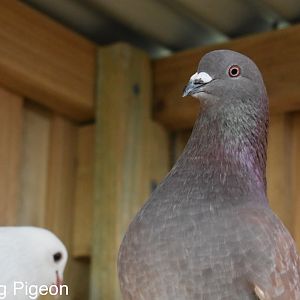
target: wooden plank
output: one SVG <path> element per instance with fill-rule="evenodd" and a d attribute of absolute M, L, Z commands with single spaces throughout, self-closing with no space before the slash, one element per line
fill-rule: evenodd
<path fill-rule="evenodd" d="M 18 93 L 66 115 L 73 119 L 82 121 L 93 118 L 93 109 L 96 47 L 93 43 L 86 40 L 24 4 L 14 0 L 1 0 L 0 28 L 0 83 Z"/>
<path fill-rule="evenodd" d="M 91 236 L 92 230 L 93 201 L 94 175 L 94 153 L 95 125 L 87 125 L 79 128 L 78 132 L 77 153 L 76 162 L 77 160 L 76 173 L 75 195 L 74 206 L 74 214 L 73 233 L 72 252 L 75 257 L 82 257 L 90 256 L 91 252 L 91 246 L 92 240 Z"/>
<path fill-rule="evenodd" d="M 267 191 L 271 207 L 280 218 L 293 235 L 294 230 L 293 221 L 293 201 L 291 192 L 292 188 L 291 167 L 291 138 L 292 120 L 289 114 L 272 114 L 270 120 L 269 136 L 268 145 L 267 174 Z"/>
<path fill-rule="evenodd" d="M 91 283 L 91 300 L 102 299 L 113 300 L 120 299 L 119 286 L 116 271 L 116 265 L 118 249 L 122 238 L 131 219 L 147 198 L 152 188 L 164 176 L 168 169 L 168 136 L 162 127 L 152 122 L 151 115 L 151 80 L 150 63 L 148 57 L 142 52 L 123 44 L 118 44 L 113 46 L 100 49 L 98 58 L 99 64 L 99 74 L 97 82 L 96 139 L 95 186 L 94 220 Z"/>
<path fill-rule="evenodd" d="M 246 54 L 256 62 L 262 73 L 266 84 L 270 99 L 270 110 L 275 113 L 300 110 L 300 88 L 298 76 L 300 72 L 300 25 L 296 25 L 285 29 L 259 34 L 235 40 L 225 43 L 191 50 L 175 54 L 169 57 L 157 60 L 153 62 L 154 77 L 154 101 L 155 118 L 170 129 L 188 128 L 192 127 L 199 111 L 200 107 L 198 101 L 191 99 L 182 99 L 182 91 L 190 77 L 195 71 L 201 57 L 206 53 L 215 49 L 231 49 Z"/>
<path fill-rule="evenodd" d="M 68 248 L 70 256 L 65 274 L 65 283 L 69 286 L 70 296 L 64 296 L 60 299 L 87 299 L 88 291 L 89 267 L 87 263 L 76 261 L 71 255 L 73 212 L 73 201 L 74 195 L 76 154 L 77 132 L 77 128 L 69 121 L 56 114 L 52 121 L 50 139 L 48 175 L 48 184 L 46 226 L 61 238 Z"/>
<path fill-rule="evenodd" d="M 33 104 L 26 104 L 24 111 L 23 139 L 22 152 L 21 185 L 21 190 L 18 220 L 18 224 L 22 225 L 45 226 L 46 207 L 47 199 L 47 190 L 48 162 L 51 114 L 40 107 Z"/>
<path fill-rule="evenodd" d="M 0 87 L 0 164 L 1 168 L 0 179 L 0 226 L 9 225 L 16 225 L 18 203 L 20 188 L 20 167 L 22 131 L 22 115 L 23 99 L 20 97 Z"/>
<path fill-rule="evenodd" d="M 76 128 L 72 123 L 57 115 L 53 117 L 51 128 L 48 173 L 48 195 L 46 221 L 46 225 L 57 233 L 68 245 L 71 235 L 72 209 L 73 195 L 74 197 L 73 189 L 75 181 L 75 160 L 76 138 Z"/>
<path fill-rule="evenodd" d="M 299 158 L 300 148 L 300 113 L 293 113 L 292 134 L 292 143 L 290 144 L 291 150 L 291 170 L 292 190 L 291 188 L 293 204 L 293 209 L 291 217 L 293 220 L 293 227 L 294 237 L 297 244 L 298 251 L 300 251 L 300 217 L 299 219 L 300 211 L 300 188 L 299 184 L 300 180 L 300 162 Z"/>

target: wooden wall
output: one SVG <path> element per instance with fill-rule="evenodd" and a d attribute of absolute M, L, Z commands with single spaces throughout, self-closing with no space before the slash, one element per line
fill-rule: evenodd
<path fill-rule="evenodd" d="M 0 225 L 29 225 L 45 227 L 53 231 L 66 244 L 70 257 L 65 274 L 65 282 L 70 288 L 70 296 L 66 299 L 88 299 L 90 265 L 87 252 L 83 255 L 77 243 L 86 239 L 92 228 L 82 224 L 77 209 L 84 205 L 88 211 L 87 205 L 92 203 L 92 193 L 86 195 L 84 191 L 93 176 L 92 166 L 86 159 L 93 161 L 93 134 L 88 134 L 89 126 L 80 124 L 94 123 L 94 93 L 96 65 L 96 45 L 75 34 L 18 1 L 12 0 L 5 0 L 1 2 L 0 27 L 0 167 Z M 79 230 L 81 225 L 86 231 Z M 87 190 L 92 190 L 90 185 Z"/>
<path fill-rule="evenodd" d="M 74 217 L 74 197 L 77 189 L 81 188 L 81 184 L 75 185 L 78 169 L 77 160 L 81 159 L 78 155 L 79 142 L 80 138 L 79 132 L 81 128 L 71 121 L 57 114 L 26 101 L 23 110 L 23 117 L 21 143 L 20 151 L 21 159 L 21 175 L 19 179 L 20 187 L 19 203 L 17 213 L 17 225 L 31 225 L 45 227 L 51 230 L 61 238 L 67 247 L 70 253 L 70 258 L 65 275 L 65 282 L 69 285 L 71 293 L 69 298 L 74 299 L 82 299 L 87 297 L 89 272 L 89 265 L 86 261 L 76 260 L 74 255 L 72 255 L 72 244 Z"/>
<path fill-rule="evenodd" d="M 1 225 L 34 225 L 48 228 L 57 234 L 64 242 L 71 253 L 65 277 L 66 283 L 69 284 L 72 295 L 69 299 L 86 299 L 88 291 L 89 265 L 87 261 L 75 259 L 76 255 L 72 255 L 72 244 L 74 217 L 74 197 L 82 187 L 82 182 L 75 183 L 80 171 L 78 161 L 84 159 L 80 149 L 82 127 L 63 117 L 28 101 L 0 86 L 0 123 L 0 162 L 1 166 L 0 185 L 1 198 L 0 203 Z M 89 199 L 90 204 L 93 199 Z"/>
<path fill-rule="evenodd" d="M 61 299 L 107 299 L 120 298 L 115 263 L 119 243 L 130 220 L 156 184 L 167 173 L 169 166 L 169 136 L 167 130 L 152 120 L 152 83 L 151 62 L 145 53 L 123 44 L 97 50 L 96 46 L 15 0 L 4 0 L 1 5 L 0 36 L 3 42 L 0 46 L 0 162 L 3 171 L 0 175 L 0 205 L 1 225 L 29 225 L 45 227 L 57 234 L 67 246 L 70 257 L 65 274 L 65 283 L 69 285 L 71 295 Z M 98 67 L 96 123 L 94 97 Z M 96 59 L 100 62 L 97 68 Z"/>
<path fill-rule="evenodd" d="M 194 70 L 201 55 L 214 47 L 202 48 L 181 53 L 153 62 L 144 52 L 124 44 L 102 47 L 97 46 L 15 0 L 2 0 L 1 4 L 0 27 L 0 148 L 0 225 L 32 225 L 46 227 L 55 232 L 66 244 L 70 254 L 70 259 L 66 271 L 66 282 L 70 287 L 71 295 L 67 299 L 120 300 L 117 276 L 116 263 L 117 252 L 123 235 L 131 219 L 147 198 L 152 189 L 165 175 L 184 147 L 199 108 L 198 104 L 190 100 L 175 102 L 181 95 L 182 88 Z M 259 65 L 267 79 L 272 111 L 270 126 L 267 173 L 268 179 L 268 192 L 271 205 L 292 233 L 300 250 L 300 193 L 298 188 L 300 164 L 300 95 L 298 70 L 300 63 L 298 38 L 300 33 L 300 26 L 294 26 L 285 30 L 249 37 L 217 46 L 235 49 L 248 53 Z M 286 52 L 284 64 L 280 55 L 282 50 Z M 265 51 L 268 44 L 274 51 Z M 282 79 L 278 85 L 277 76 Z M 286 48 L 287 40 L 290 46 Z"/>

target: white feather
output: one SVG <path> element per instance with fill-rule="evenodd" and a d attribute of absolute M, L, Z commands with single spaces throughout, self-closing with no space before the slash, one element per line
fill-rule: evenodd
<path fill-rule="evenodd" d="M 45 285 L 49 286 L 57 283 L 57 273 L 62 280 L 64 270 L 68 256 L 67 251 L 63 243 L 52 233 L 45 229 L 34 227 L 0 227 L 0 264 L 1 268 L 0 277 L 0 299 L 13 300 L 17 300 L 34 299 L 24 290 L 14 291 L 14 282 L 22 282 L 29 286 L 36 285 L 38 286 Z M 59 252 L 63 255 L 60 261 L 55 262 L 53 255 Z M 6 292 L 6 297 L 4 298 L 4 292 Z M 3 290 L 6 286 L 6 291 Z"/>
<path fill-rule="evenodd" d="M 198 73 L 196 71 L 196 73 L 192 75 L 190 79 L 191 81 L 195 80 L 199 80 L 203 82 L 203 83 L 207 83 L 211 81 L 212 81 L 212 77 L 207 73 L 206 72 L 202 72 Z"/>

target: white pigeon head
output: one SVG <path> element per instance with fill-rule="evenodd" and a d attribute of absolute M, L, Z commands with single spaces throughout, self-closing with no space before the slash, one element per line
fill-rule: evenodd
<path fill-rule="evenodd" d="M 65 246 L 53 233 L 43 228 L 31 227 L 0 227 L 0 264 L 5 270 L 0 273 L 0 284 L 6 284 L 7 286 L 11 286 L 13 281 L 20 281 L 25 282 L 29 285 L 45 285 L 49 286 L 54 285 L 59 285 L 62 283 L 64 271 L 68 257 L 68 254 Z"/>

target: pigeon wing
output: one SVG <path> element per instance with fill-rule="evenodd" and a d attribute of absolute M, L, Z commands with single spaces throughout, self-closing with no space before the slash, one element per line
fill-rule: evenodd
<path fill-rule="evenodd" d="M 258 229 L 257 235 L 258 247 L 260 251 L 256 252 L 257 256 L 255 258 L 250 256 L 251 274 L 251 279 L 254 291 L 259 300 L 283 300 L 288 299 L 293 300 L 300 299 L 300 263 L 296 248 L 295 243 L 287 230 L 279 219 L 275 216 L 271 210 L 262 210 L 253 214 L 248 214 L 248 220 L 252 228 L 255 228 L 254 232 Z"/>

